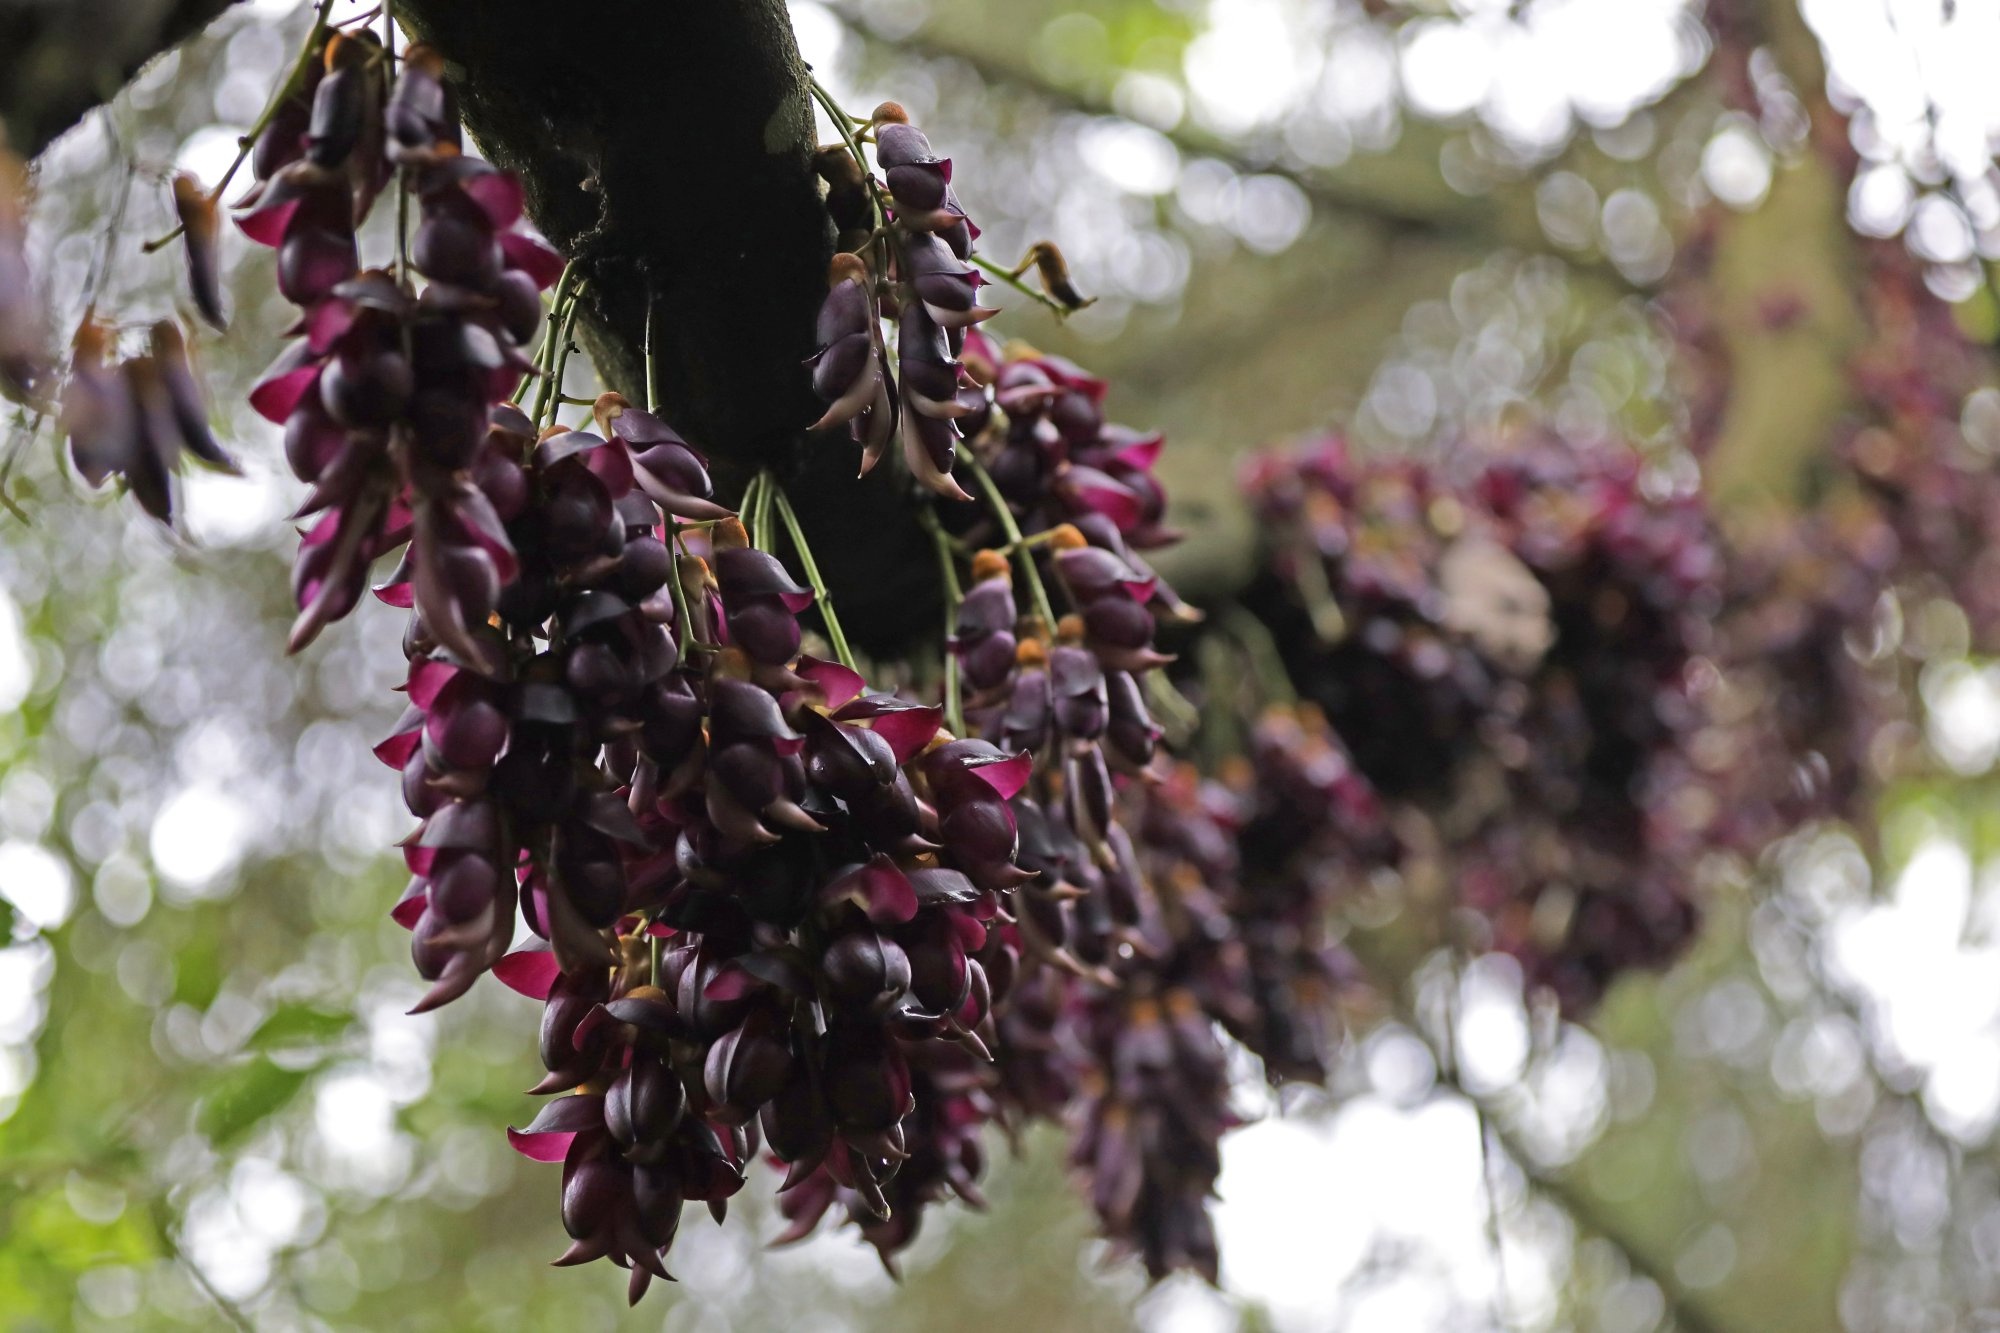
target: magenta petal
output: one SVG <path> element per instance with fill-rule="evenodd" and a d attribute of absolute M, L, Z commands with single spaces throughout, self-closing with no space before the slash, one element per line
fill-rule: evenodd
<path fill-rule="evenodd" d="M 278 372 L 259 382 L 249 393 L 248 399 L 254 410 L 271 422 L 282 425 L 316 382 L 321 372 L 320 363 L 310 362 L 304 365 Z"/>
<path fill-rule="evenodd" d="M 942 709 L 937 707 L 905 709 L 881 714 L 873 720 L 872 729 L 888 743 L 899 766 L 908 762 L 936 737 L 942 721 Z"/>
<path fill-rule="evenodd" d="M 605 486 L 614 500 L 629 494 L 635 483 L 632 458 L 628 449 L 620 442 L 607 442 L 609 446 L 591 450 L 585 454 L 585 465 Z"/>
<path fill-rule="evenodd" d="M 1152 471 L 1164 446 L 1164 434 L 1153 433 L 1123 445 L 1116 450 L 1114 456 L 1118 461 L 1141 471 Z"/>
<path fill-rule="evenodd" d="M 525 1133 L 509 1127 L 507 1133 L 510 1145 L 525 1157 L 538 1162 L 551 1163 L 563 1161 L 571 1144 L 577 1136 L 577 1131 L 539 1133 Z"/>
<path fill-rule="evenodd" d="M 535 239 L 517 232 L 504 232 L 499 237 L 499 243 L 508 266 L 525 271 L 539 288 L 547 289 L 557 282 L 564 267 L 564 260 L 560 254 Z"/>
<path fill-rule="evenodd" d="M 866 683 L 860 674 L 838 663 L 827 661 L 803 654 L 794 668 L 795 673 L 818 687 L 825 698 L 826 706 L 831 709 L 838 709 L 858 696 Z"/>
<path fill-rule="evenodd" d="M 459 525 L 485 552 L 492 560 L 499 580 L 503 586 L 514 581 L 519 571 L 518 555 L 506 531 L 504 522 L 484 492 L 468 485 L 453 496 L 450 503 L 452 513 Z"/>
<path fill-rule="evenodd" d="M 387 605 L 401 609 L 410 609 L 414 603 L 414 596 L 412 586 L 408 581 L 378 585 L 373 591 L 378 600 Z"/>
<path fill-rule="evenodd" d="M 553 952 L 544 947 L 523 949 L 503 956 L 493 967 L 493 974 L 505 985 L 529 998 L 545 1001 L 562 972 Z"/>
<path fill-rule="evenodd" d="M 460 672 L 460 668 L 447 662 L 426 658 L 413 668 L 405 688 L 410 702 L 420 708 L 428 710 L 434 705 L 440 693 Z"/>
<path fill-rule="evenodd" d="M 986 926 L 966 912 L 952 912 L 947 914 L 960 947 L 967 953 L 976 953 L 985 945 L 987 934 Z"/>
<path fill-rule="evenodd" d="M 599 1004 L 592 1007 L 578 1023 L 573 1033 L 572 1042 L 573 1048 L 580 1051 L 586 1048 L 593 1033 L 602 1025 L 616 1021 L 606 1011 L 603 1005 Z"/>
<path fill-rule="evenodd" d="M 1026 751 L 1021 751 L 1000 760 L 968 765 L 969 771 L 990 786 L 1002 800 L 1011 799 L 1024 787 L 1031 773 L 1033 764 L 1032 755 Z"/>
<path fill-rule="evenodd" d="M 703 989 L 703 996 L 707 999 L 721 1003 L 737 1000 L 751 993 L 762 982 L 740 966 L 730 964 L 719 970 Z"/>
<path fill-rule="evenodd" d="M 335 299 L 319 302 L 306 315 L 306 345 L 316 357 L 325 355 L 333 345 L 355 322 L 357 308 L 348 301 Z"/>
<path fill-rule="evenodd" d="M 509 172 L 494 171 L 472 177 L 462 184 L 462 191 L 474 200 L 484 212 L 496 232 L 504 232 L 520 218 L 524 201 L 523 190 L 518 178 Z"/>
<path fill-rule="evenodd" d="M 387 766 L 399 770 L 406 764 L 421 742 L 422 728 L 418 727 L 387 738 L 374 747 L 373 753 Z"/>
<path fill-rule="evenodd" d="M 406 867 L 415 875 L 428 877 L 435 862 L 438 849 L 412 844 L 403 848 Z"/>
<path fill-rule="evenodd" d="M 893 925 L 906 923 L 914 917 L 918 906 L 916 894 L 907 876 L 886 855 L 878 853 L 867 863 L 857 866 L 828 885 L 827 896 L 836 899 L 848 895 L 860 903 L 871 922 L 877 925 Z"/>
<path fill-rule="evenodd" d="M 260 244 L 275 246 L 279 244 L 291 219 L 303 201 L 303 195 L 295 194 L 271 205 L 236 217 L 237 226 L 247 237 Z"/>
<path fill-rule="evenodd" d="M 428 907 L 428 892 L 418 891 L 410 894 L 397 903 L 391 913 L 392 920 L 403 928 L 413 930 Z"/>
<path fill-rule="evenodd" d="M 1069 469 L 1066 475 L 1067 488 L 1079 504 L 1110 519 L 1121 532 L 1136 526 L 1143 516 L 1143 506 L 1134 492 L 1096 469 L 1077 466 Z"/>

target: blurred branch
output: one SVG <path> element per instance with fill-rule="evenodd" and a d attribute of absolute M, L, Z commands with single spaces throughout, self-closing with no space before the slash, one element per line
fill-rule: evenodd
<path fill-rule="evenodd" d="M 1534 206 L 1493 194 L 1465 195 L 1452 188 L 1437 169 L 1435 149 L 1405 147 L 1397 153 L 1358 154 L 1340 167 L 1304 171 L 1265 159 L 1224 137 L 1204 130 L 1184 118 L 1171 129 L 1157 129 L 1185 155 L 1212 158 L 1243 174 L 1272 175 L 1292 182 L 1319 208 L 1375 223 L 1394 234 L 1451 237 L 1471 244 L 1546 253 L 1555 250 L 1539 223 Z M 1027 65 L 988 48 L 952 38 L 938 25 L 891 38 L 872 32 L 859 17 L 836 5 L 833 13 L 850 31 L 867 40 L 925 59 L 954 61 L 969 67 L 985 84 L 1010 86 L 1048 104 L 1077 114 L 1131 120 L 1102 94 L 1077 85 L 1052 81 Z M 1605 262 L 1563 251 L 1566 262 L 1605 274 L 1627 291 L 1636 286 Z"/>
<path fill-rule="evenodd" d="M 0 0 L 0 119 L 15 150 L 31 158 L 98 105 L 109 99 L 151 59 L 191 36 L 233 4 L 231 0 Z"/>
<path fill-rule="evenodd" d="M 1651 1281 L 1660 1291 L 1673 1325 L 1684 1333 L 1730 1333 L 1724 1324 L 1707 1311 L 1675 1276 L 1670 1263 L 1653 1255 L 1605 1210 L 1598 1199 L 1561 1174 L 1542 1166 L 1522 1140 L 1506 1127 L 1504 1109 L 1491 1098 L 1468 1088 L 1460 1078 L 1456 1057 L 1457 1031 L 1448 1031 L 1442 1044 L 1404 995 L 1409 978 L 1360 932 L 1351 932 L 1344 943 L 1382 994 L 1390 1015 L 1426 1047 L 1438 1072 L 1438 1083 L 1470 1105 L 1481 1125 L 1483 1146 L 1487 1134 L 1521 1173 L 1529 1188 L 1562 1210 L 1581 1229 L 1617 1249 L 1631 1271 Z"/>
<path fill-rule="evenodd" d="M 175 1221 L 164 1199 L 155 1199 L 151 1211 L 152 1221 L 159 1238 L 170 1259 L 186 1273 L 192 1283 L 230 1325 L 241 1333 L 254 1333 L 254 1325 L 242 1310 L 216 1287 L 197 1262 L 186 1253 L 175 1231 Z"/>

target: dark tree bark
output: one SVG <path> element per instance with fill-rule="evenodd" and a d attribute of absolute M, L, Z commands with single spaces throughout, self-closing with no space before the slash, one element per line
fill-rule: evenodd
<path fill-rule="evenodd" d="M 95 106 L 109 99 L 149 60 L 194 33 L 233 4 L 235 0 L 0 0 L 0 121 L 4 121 L 8 141 L 17 152 L 33 157 Z"/>
<path fill-rule="evenodd" d="M 782 0 L 575 0 L 559 8 L 539 0 L 401 0 L 396 12 L 444 56 L 480 151 L 524 180 L 532 218 L 551 242 L 576 261 L 588 286 L 582 340 L 606 381 L 637 403 L 645 384 L 641 348 L 650 298 L 659 405 L 665 417 L 710 455 L 725 494 L 736 494 L 758 466 L 772 466 L 787 486 L 850 633 L 877 649 L 938 630 L 940 611 L 933 556 L 915 519 L 901 470 L 886 465 L 862 482 L 853 477 L 859 453 L 843 438 L 808 439 L 804 429 L 821 412 L 806 372 L 833 234 L 809 160 L 816 140 L 808 80 Z"/>

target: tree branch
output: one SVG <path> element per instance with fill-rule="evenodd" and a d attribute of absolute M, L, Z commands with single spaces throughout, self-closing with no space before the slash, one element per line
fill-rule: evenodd
<path fill-rule="evenodd" d="M 0 0 L 0 121 L 4 121 L 8 141 L 23 155 L 33 157 L 94 107 L 108 100 L 150 60 L 192 35 L 234 3 L 229 0 Z"/>
<path fill-rule="evenodd" d="M 1479 1118 L 1482 1136 L 1490 1131 L 1494 1141 L 1521 1173 L 1529 1188 L 1561 1209 L 1584 1232 L 1605 1241 L 1623 1257 L 1631 1271 L 1648 1279 L 1659 1289 L 1674 1327 L 1685 1333 L 1730 1333 L 1677 1278 L 1670 1264 L 1657 1258 L 1603 1209 L 1598 1199 L 1563 1175 L 1542 1167 L 1518 1136 L 1507 1128 L 1503 1110 L 1490 1098 L 1467 1087 L 1460 1078 L 1454 1049 L 1459 1039 L 1455 1031 L 1447 1031 L 1442 1038 L 1432 1032 L 1404 995 L 1407 978 L 1360 931 L 1350 934 L 1344 942 L 1385 1001 L 1391 1016 L 1426 1047 L 1438 1072 L 1438 1083 L 1468 1104 Z"/>
<path fill-rule="evenodd" d="M 856 641 L 878 649 L 935 629 L 939 595 L 930 548 L 896 468 L 856 481 L 857 451 L 843 439 L 808 443 L 804 428 L 821 413 L 806 372 L 833 234 L 809 159 L 817 141 L 807 77 L 782 0 L 660 4 L 631 0 L 580 0 L 556 9 L 539 0 L 399 0 L 398 16 L 445 55 L 469 127 L 485 155 L 524 180 L 531 217 L 551 242 L 574 260 L 588 285 L 580 336 L 605 380 L 635 401 L 642 399 L 644 331 L 649 297 L 654 305 L 658 400 L 665 416 L 712 456 L 724 494 L 738 495 L 758 468 L 769 466 L 786 486 Z"/>
<path fill-rule="evenodd" d="M 1436 165 L 1445 134 L 1427 121 L 1405 124 L 1404 141 L 1395 152 L 1357 154 L 1341 166 L 1315 170 L 1293 168 L 1183 120 L 1160 132 L 1186 156 L 1213 158 L 1242 174 L 1270 175 L 1292 182 L 1321 210 L 1373 222 L 1393 235 L 1446 236 L 1472 244 L 1540 252 L 1554 250 L 1531 203 L 1490 193 L 1470 196 L 1451 188 Z M 835 4 L 833 13 L 855 35 L 920 58 L 961 63 L 987 84 L 1012 87 L 1051 106 L 1081 115 L 1129 119 L 1102 93 L 1073 84 L 1053 82 L 1024 63 L 949 35 L 940 24 L 892 38 L 875 35 L 852 9 Z M 1636 286 L 1606 262 L 1564 251 L 1563 258 L 1575 267 L 1600 272 L 1623 290 Z"/>

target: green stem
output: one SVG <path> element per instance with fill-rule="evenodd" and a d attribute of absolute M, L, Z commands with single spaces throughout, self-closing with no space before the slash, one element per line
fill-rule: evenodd
<path fill-rule="evenodd" d="M 752 477 L 739 502 L 739 514 L 751 546 L 761 549 L 769 549 L 761 540 L 759 509 L 767 473 L 761 470 Z"/>
<path fill-rule="evenodd" d="M 815 78 L 810 81 L 811 94 L 829 117 L 862 172 L 874 212 L 876 225 L 867 246 L 876 250 L 875 276 L 878 281 L 885 281 L 888 273 L 889 213 L 882 197 L 881 188 L 870 168 L 862 145 L 852 127 L 867 122 L 847 114 Z"/>
<path fill-rule="evenodd" d="M 858 121 L 843 111 L 815 77 L 810 82 L 811 95 L 827 114 L 868 181 L 870 196 L 876 208 L 878 228 L 886 225 L 887 217 L 872 175 L 868 171 L 868 161 L 861 144 L 852 129 Z"/>
<path fill-rule="evenodd" d="M 691 609 L 680 571 L 680 559 L 684 552 L 681 525 L 669 517 L 670 553 L 672 557 L 673 571 L 669 581 L 670 590 L 676 616 L 676 626 L 682 654 L 686 655 L 697 647 L 692 636 L 694 628 Z"/>
<path fill-rule="evenodd" d="M 642 355 L 644 363 L 643 386 L 644 399 L 643 408 L 648 412 L 654 411 L 658 400 L 657 383 L 657 372 L 653 346 L 655 303 L 649 280 L 648 287 L 647 304 L 643 330 Z"/>
<path fill-rule="evenodd" d="M 553 349 L 549 352 L 550 364 L 538 394 L 534 420 L 538 428 L 544 425 L 543 413 L 546 409 L 552 422 L 559 405 L 552 402 L 553 398 L 558 397 L 566 371 L 574 325 L 580 303 L 581 284 L 574 284 L 559 322 L 552 320 L 552 329 L 555 334 Z"/>
<path fill-rule="evenodd" d="M 1234 639 L 1250 659 L 1254 676 L 1267 704 L 1292 705 L 1299 700 L 1274 637 L 1265 623 L 1239 604 L 1232 603 L 1221 614 L 1221 628 Z"/>
<path fill-rule="evenodd" d="M 1038 615 L 1042 618 L 1046 633 L 1054 634 L 1057 621 L 1033 553 L 1029 548 L 1008 503 L 989 474 L 968 448 L 963 454 L 966 464 L 988 501 L 1009 542 L 1009 548 L 1018 554 L 1020 564 L 1030 588 Z"/>
<path fill-rule="evenodd" d="M 834 652 L 841 664 L 852 670 L 858 670 L 855 658 L 834 608 L 833 599 L 787 496 L 775 479 L 767 479 L 765 489 L 797 553 L 812 588 Z"/>
<path fill-rule="evenodd" d="M 515 391 L 514 398 L 517 405 L 535 380 L 535 371 L 543 369 L 553 347 L 557 326 L 575 279 L 575 260 L 566 264 L 551 296 L 548 335 L 537 351 L 530 371 L 524 374 Z"/>
<path fill-rule="evenodd" d="M 970 256 L 970 262 L 1003 284 L 1029 297 L 1046 307 L 1060 320 L 1067 320 L 1071 310 L 1045 293 L 1030 286 L 1017 274 L 976 253 Z"/>
<path fill-rule="evenodd" d="M 946 724 L 954 735 L 962 737 L 966 734 L 962 709 L 960 667 L 950 642 L 955 633 L 957 610 L 963 598 L 950 538 L 937 519 L 934 506 L 927 504 L 919 510 L 919 520 L 931 535 L 938 559 L 942 580 L 946 590 L 944 668 Z"/>
<path fill-rule="evenodd" d="M 320 0 L 313 25 L 286 77 L 251 128 L 239 138 L 238 152 L 228 169 L 209 193 L 210 202 L 217 202 L 252 151 L 256 141 L 269 126 L 279 110 L 301 87 L 317 46 L 330 26 L 329 17 L 333 0 Z M 171 231 L 144 244 L 141 251 L 150 254 L 170 244 L 185 232 L 185 224 L 177 224 Z"/>

